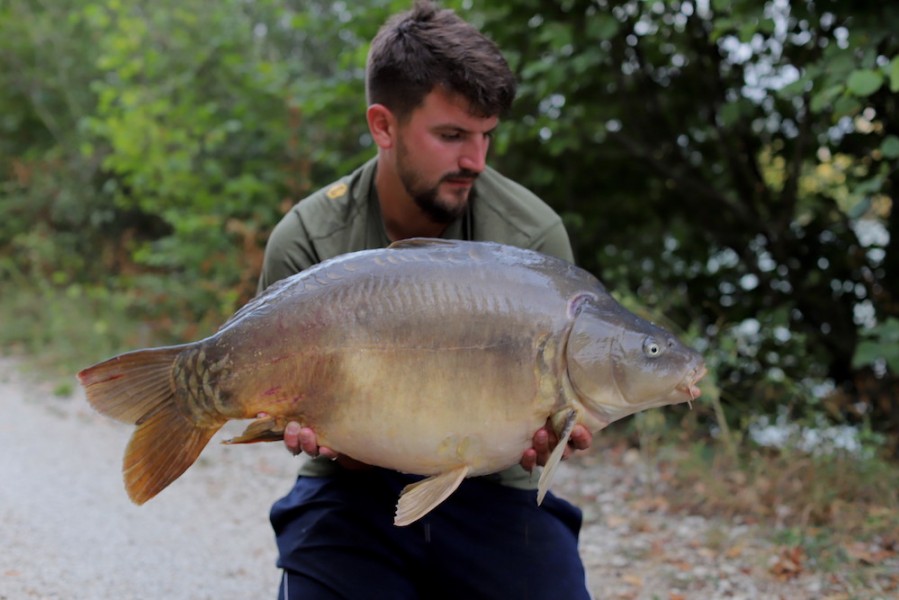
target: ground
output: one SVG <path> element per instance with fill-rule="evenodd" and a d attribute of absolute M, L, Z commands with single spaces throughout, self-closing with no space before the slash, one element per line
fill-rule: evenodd
<path fill-rule="evenodd" d="M 212 442 L 195 466 L 159 496 L 139 508 L 128 500 L 121 483 L 120 463 L 131 429 L 92 412 L 80 391 L 67 398 L 54 397 L 51 386 L 36 382 L 34 374 L 23 374 L 19 362 L 0 357 L 0 394 L 6 414 L 0 426 L 0 521 L 5 549 L 0 555 L 0 600 L 26 599 L 163 598 L 178 600 L 275 598 L 279 574 L 275 566 L 275 546 L 266 516 L 272 502 L 289 488 L 299 461 L 274 443 L 228 448 L 214 442 L 239 432 L 241 425 L 235 423 Z M 853 582 L 806 568 L 803 557 L 775 545 L 759 526 L 671 513 L 639 451 L 593 451 L 566 462 L 553 490 L 582 507 L 586 516 L 580 547 L 596 599 L 661 600 L 730 598 L 803 600 L 898 597 L 896 590 L 855 589 Z M 899 573 L 899 562 L 884 564 Z"/>

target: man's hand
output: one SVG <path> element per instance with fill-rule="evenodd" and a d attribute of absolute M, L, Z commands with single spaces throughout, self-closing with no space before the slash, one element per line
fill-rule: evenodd
<path fill-rule="evenodd" d="M 303 427 L 297 422 L 291 422 L 285 427 L 284 436 L 284 442 L 287 449 L 294 455 L 304 452 L 313 457 L 322 456 L 336 461 L 342 466 L 349 469 L 359 469 L 369 466 L 364 463 L 337 453 L 330 448 L 318 445 L 316 434 L 311 428 Z M 520 462 L 521 466 L 531 472 L 535 466 L 544 466 L 549 457 L 559 440 L 549 420 L 544 426 L 536 432 L 533 438 L 533 447 L 525 451 Z M 572 431 L 566 448 L 563 455 L 563 460 L 568 458 L 575 450 L 587 450 L 592 444 L 592 433 L 585 427 L 577 424 Z"/>
<path fill-rule="evenodd" d="M 338 454 L 330 448 L 318 445 L 316 434 L 311 428 L 303 427 L 297 422 L 289 422 L 285 428 L 284 433 L 284 442 L 287 449 L 294 455 L 304 452 L 310 456 L 315 457 L 322 456 L 335 461 L 343 467 L 349 469 L 359 469 L 369 467 L 366 464 L 346 456 Z"/>
<path fill-rule="evenodd" d="M 534 434 L 532 448 L 526 449 L 519 464 L 526 470 L 531 472 L 535 466 L 544 466 L 549 457 L 559 440 L 554 431 L 549 418 L 545 425 Z M 563 456 L 563 460 L 568 458 L 575 450 L 586 450 L 592 445 L 592 434 L 584 425 L 577 424 L 573 429 Z"/>

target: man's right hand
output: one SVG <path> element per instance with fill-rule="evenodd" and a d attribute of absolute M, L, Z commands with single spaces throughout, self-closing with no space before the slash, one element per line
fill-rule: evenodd
<path fill-rule="evenodd" d="M 287 449 L 294 455 L 304 452 L 310 456 L 315 457 L 321 456 L 337 462 L 341 466 L 348 469 L 362 469 L 371 466 L 347 456 L 341 455 L 329 448 L 317 445 L 317 436 L 311 428 L 303 427 L 297 422 L 291 422 L 286 425 L 284 432 L 284 442 Z"/>

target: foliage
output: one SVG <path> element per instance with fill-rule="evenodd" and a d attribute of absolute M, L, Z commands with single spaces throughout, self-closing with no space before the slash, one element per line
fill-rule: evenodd
<path fill-rule="evenodd" d="M 867 365 L 881 369 L 887 368 L 894 373 L 899 373 L 899 319 L 890 316 L 888 319 L 867 331 L 864 340 L 857 346 L 855 355 L 853 359 L 853 365 L 858 367 Z"/>
<path fill-rule="evenodd" d="M 16 293 L 0 295 L 0 314 L 16 316 L 9 319 L 4 318 L 4 325 L 0 330 L 0 346 L 9 352 L 34 356 L 33 367 L 39 371 L 43 381 L 56 382 L 58 388 L 70 388 L 75 382 L 73 374 L 87 365 L 105 358 L 126 348 L 134 348 L 152 344 L 177 341 L 177 336 L 168 336 L 140 322 L 140 308 L 130 290 L 111 289 L 101 286 L 69 285 L 61 292 L 50 283 L 38 284 L 23 284 L 16 287 Z"/>
<path fill-rule="evenodd" d="M 67 17 L 77 2 L 69 0 L 47 5 L 10 0 L 0 4 L 0 95 L 0 277 L 14 268 L 13 262 L 30 273 L 59 282 L 68 280 L 71 274 L 92 272 L 88 257 L 98 253 L 100 243 L 97 234 L 107 215 L 104 204 L 108 199 L 96 184 L 98 157 L 81 153 L 84 120 L 94 111 L 93 97 L 83 84 L 90 77 L 93 48 L 80 40 L 89 34 Z"/>
<path fill-rule="evenodd" d="M 634 290 L 644 303 L 656 307 L 682 325 L 698 326 L 733 422 L 746 412 L 774 412 L 785 403 L 799 414 L 822 402 L 823 390 L 839 390 L 854 399 L 858 386 L 875 384 L 890 398 L 896 374 L 854 370 L 851 362 L 863 331 L 897 312 L 895 265 L 897 259 L 890 196 L 897 189 L 896 132 L 899 79 L 899 9 L 882 3 L 815 2 L 659 2 L 570 0 L 550 3 L 508 2 L 487 12 L 487 28 L 512 54 L 523 84 L 516 119 L 502 132 L 500 166 L 519 176 L 568 215 L 581 262 L 601 275 L 613 288 Z M 850 400 L 831 413 L 839 418 L 861 418 Z M 880 423 L 884 409 L 870 403 L 860 411 Z"/>
<path fill-rule="evenodd" d="M 893 407 L 899 383 L 892 337 L 899 298 L 899 250 L 891 199 L 899 181 L 899 38 L 899 9 L 886 2 L 702 0 L 572 0 L 477 3 L 461 0 L 443 2 L 480 26 L 503 47 L 521 82 L 516 109 L 496 135 L 493 163 L 549 200 L 566 218 L 581 262 L 624 298 L 631 295 L 689 335 L 708 357 L 722 411 L 710 423 L 741 425 L 745 414 L 814 411 L 899 431 Z M 353 3 L 330 0 L 178 0 L 0 0 L 0 284 L 9 289 L 34 281 L 38 291 L 103 288 L 125 294 L 133 318 L 177 338 L 207 333 L 253 293 L 264 239 L 289 205 L 352 168 L 374 152 L 365 128 L 362 79 L 368 41 L 388 15 L 409 5 L 407 0 Z"/>

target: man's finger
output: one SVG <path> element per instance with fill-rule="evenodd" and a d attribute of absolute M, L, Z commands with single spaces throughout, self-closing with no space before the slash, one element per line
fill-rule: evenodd
<path fill-rule="evenodd" d="M 321 446 L 318 449 L 319 456 L 321 456 L 332 460 L 336 460 L 339 456 L 338 453 L 327 447 Z"/>
<path fill-rule="evenodd" d="M 289 422 L 286 426 L 284 432 L 284 441 L 285 445 L 290 452 L 295 455 L 299 454 L 302 450 L 300 436 L 301 428 L 298 422 Z"/>
<path fill-rule="evenodd" d="M 546 428 L 540 428 L 534 435 L 532 442 L 533 448 L 538 456 L 546 453 L 550 451 L 550 435 Z"/>
<path fill-rule="evenodd" d="M 299 441 L 301 450 L 310 456 L 315 457 L 319 455 L 320 450 L 317 444 L 317 439 L 313 430 L 309 428 L 300 428 L 298 434 Z"/>
<path fill-rule="evenodd" d="M 537 466 L 537 452 L 532 448 L 528 448 L 523 454 L 522 458 L 520 462 L 521 467 L 530 472 Z"/>
<path fill-rule="evenodd" d="M 592 445 L 592 433 L 589 429 L 582 425 L 576 425 L 571 434 L 568 445 L 575 450 L 586 450 Z"/>

